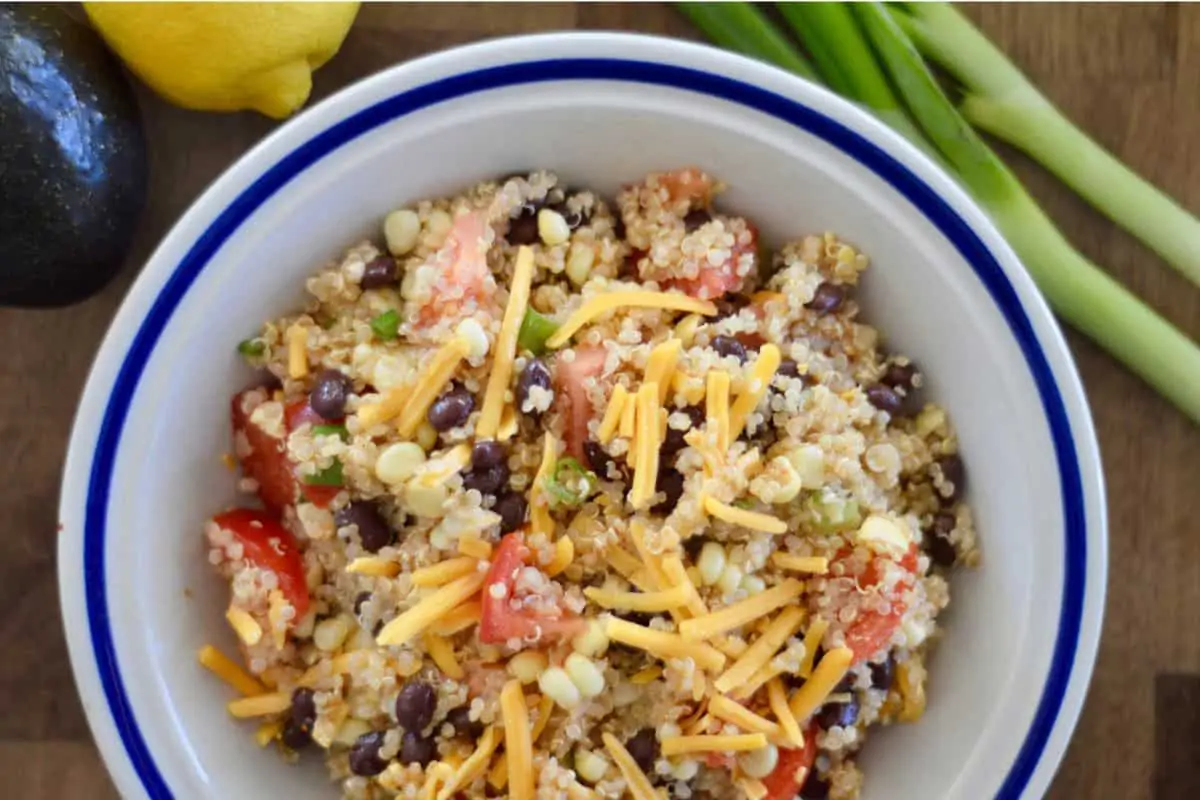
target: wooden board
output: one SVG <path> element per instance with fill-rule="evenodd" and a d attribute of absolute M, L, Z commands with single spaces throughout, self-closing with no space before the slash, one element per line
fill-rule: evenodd
<path fill-rule="evenodd" d="M 252 114 L 203 114 L 172 108 L 143 91 L 141 97 L 152 154 L 151 196 L 130 266 L 103 295 L 75 308 L 49 312 L 0 310 L 0 338 L 7 355 L 0 364 L 0 441 L 7 443 L 7 457 L 0 461 L 0 512 L 9 525 L 0 541 L 0 634 L 6 645 L 0 677 L 0 795 L 28 800 L 114 797 L 95 752 L 72 683 L 57 611 L 53 547 L 60 473 L 72 416 L 91 358 L 134 274 L 161 236 L 214 177 L 277 124 Z M 1110 502 L 1112 572 L 1105 629 L 1095 679 L 1081 723 L 1050 796 L 1057 799 L 1096 798 L 1200 798 L 1196 741 L 1200 735 L 1200 524 L 1200 431 L 1082 338 L 1069 334 L 1091 401 L 1106 465 Z M 970 7 L 969 12 L 1051 98 L 1118 156 L 1195 210 L 1200 210 L 1200 156 L 1190 156 L 1200 138 L 1200 8 L 1191 5 L 1018 5 Z M 621 29 L 694 37 L 694 31 L 668 6 L 641 5 L 365 6 L 341 54 L 317 74 L 314 93 L 317 99 L 362 76 L 418 54 L 486 37 L 571 27 Z M 1200 293 L 1038 169 L 1014 157 L 1019 172 L 1072 240 L 1193 337 L 1200 338 Z"/>

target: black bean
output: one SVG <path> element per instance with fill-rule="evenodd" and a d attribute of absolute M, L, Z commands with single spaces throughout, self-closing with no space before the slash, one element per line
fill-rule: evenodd
<path fill-rule="evenodd" d="M 617 240 L 624 240 L 626 236 L 626 226 L 622 216 L 619 215 L 615 217 L 614 216 L 612 229 L 613 235 Z"/>
<path fill-rule="evenodd" d="M 399 693 L 395 703 L 395 715 L 398 723 L 408 731 L 419 733 L 432 722 L 437 700 L 435 689 L 430 684 L 420 681 L 413 681 L 406 684 Z"/>
<path fill-rule="evenodd" d="M 709 318 L 709 322 L 715 322 L 737 314 L 743 308 L 749 304 L 749 300 L 743 295 L 735 295 L 731 297 L 723 297 L 713 301 L 717 309 L 717 314 Z"/>
<path fill-rule="evenodd" d="M 510 475 L 510 469 L 504 461 L 493 466 L 485 468 L 472 468 L 463 474 L 463 487 L 469 490 L 474 489 L 484 495 L 494 495 L 506 486 Z"/>
<path fill-rule="evenodd" d="M 917 372 L 916 365 L 910 362 L 906 364 L 893 363 L 889 365 L 880 379 L 880 383 L 884 384 L 893 388 L 900 389 L 911 392 L 914 388 L 914 384 Z"/>
<path fill-rule="evenodd" d="M 349 753 L 349 766 L 352 773 L 364 777 L 371 777 L 379 774 L 386 769 L 387 763 L 378 755 L 384 743 L 384 731 L 374 731 L 362 735 L 356 740 Z"/>
<path fill-rule="evenodd" d="M 289 719 L 294 725 L 307 731 L 311 731 L 317 717 L 317 710 L 315 704 L 315 696 L 313 690 L 306 688 L 298 688 L 293 693 Z"/>
<path fill-rule="evenodd" d="M 942 511 L 935 514 L 930 528 L 927 532 L 924 542 L 925 548 L 933 562 L 939 566 L 950 567 L 957 561 L 957 552 L 949 537 L 956 525 L 956 516 L 948 511 Z"/>
<path fill-rule="evenodd" d="M 379 255 L 366 264 L 360 283 L 362 289 L 366 290 L 382 288 L 396 284 L 397 279 L 397 266 L 394 258 L 388 255 Z"/>
<path fill-rule="evenodd" d="M 291 719 L 287 719 L 284 724 L 281 734 L 281 741 L 287 747 L 293 750 L 299 750 L 304 748 L 312 742 L 311 733 L 311 729 L 305 728 L 298 725 Z"/>
<path fill-rule="evenodd" d="M 538 207 L 533 205 L 526 205 L 521 210 L 520 214 L 515 218 L 511 220 L 506 238 L 511 245 L 531 245 L 536 243 L 540 240 L 537 221 Z"/>
<path fill-rule="evenodd" d="M 501 533 L 510 533 L 520 528 L 525 522 L 527 511 L 527 502 L 524 496 L 516 492 L 510 492 L 500 496 L 492 510 L 501 517 Z"/>
<path fill-rule="evenodd" d="M 482 734 L 484 727 L 481 721 L 471 719 L 469 705 L 463 705 L 450 710 L 445 717 L 445 722 L 450 724 L 455 729 L 455 736 L 475 738 Z"/>
<path fill-rule="evenodd" d="M 327 420 L 337 420 L 343 418 L 347 397 L 353 388 L 348 377 L 340 371 L 333 369 L 328 369 L 323 371 L 316 376 L 314 386 L 309 395 L 309 404 L 315 413 Z"/>
<path fill-rule="evenodd" d="M 845 703 L 826 703 L 817 714 L 817 722 L 822 728 L 827 729 L 835 726 L 846 727 L 853 726 L 858 719 L 859 707 L 858 699 L 852 697 L 850 701 Z"/>
<path fill-rule="evenodd" d="M 782 359 L 778 368 L 775 374 L 788 378 L 795 378 L 800 377 L 799 366 L 795 360 L 789 357 Z"/>
<path fill-rule="evenodd" d="M 626 742 L 625 746 L 629 754 L 645 773 L 653 774 L 654 761 L 658 758 L 660 749 L 654 730 L 650 728 L 643 728 Z"/>
<path fill-rule="evenodd" d="M 410 764 L 415 763 L 425 767 L 437 757 L 437 748 L 433 737 L 423 737 L 416 733 L 409 731 L 402 736 L 399 757 L 401 763 Z"/>
<path fill-rule="evenodd" d="M 373 501 L 354 501 L 336 513 L 334 519 L 338 528 L 356 524 L 363 549 L 373 553 L 394 542 L 394 532 Z"/>
<path fill-rule="evenodd" d="M 957 502 L 961 497 L 965 489 L 966 483 L 965 466 L 960 456 L 956 454 L 952 454 L 941 457 L 935 462 L 940 469 L 944 481 L 953 485 L 953 489 L 950 495 L 945 498 L 949 503 Z"/>
<path fill-rule="evenodd" d="M 890 689 L 894 681 L 896 662 L 890 654 L 883 663 L 879 664 L 873 663 L 869 664 L 871 679 L 871 683 L 873 688 L 886 691 Z"/>
<path fill-rule="evenodd" d="M 799 796 L 799 800 L 826 800 L 830 797 L 831 788 L 830 783 L 816 775 L 811 769 L 810 772 L 802 788 Z"/>
<path fill-rule="evenodd" d="M 474 407 L 474 396 L 463 386 L 457 384 L 437 398 L 430 407 L 426 417 L 435 430 L 442 432 L 461 426 L 466 423 Z"/>
<path fill-rule="evenodd" d="M 507 459 L 507 450 L 504 445 L 494 440 L 477 441 L 472 449 L 471 464 L 474 469 L 486 469 L 504 463 Z"/>
<path fill-rule="evenodd" d="M 687 446 L 685 439 L 686 434 L 692 429 L 701 427 L 705 424 L 706 416 L 704 410 L 697 406 L 690 406 L 682 410 L 690 419 L 690 426 L 684 430 L 678 430 L 668 425 L 666 434 L 660 448 L 660 453 L 665 460 L 671 458 Z"/>
<path fill-rule="evenodd" d="M 904 398 L 894 389 L 882 383 L 878 383 L 867 387 L 865 393 L 870 403 L 878 409 L 894 416 L 899 415 L 905 408 Z"/>
<path fill-rule="evenodd" d="M 665 494 L 665 499 L 650 509 L 653 513 L 666 516 L 674 509 L 682 497 L 684 489 L 684 477 L 678 470 L 669 467 L 660 471 L 657 477 L 656 490 Z"/>
<path fill-rule="evenodd" d="M 601 479 L 608 480 L 608 467 L 612 463 L 612 459 L 601 444 L 593 440 L 587 440 L 584 445 L 584 454 L 587 467 Z"/>
<path fill-rule="evenodd" d="M 706 209 L 696 209 L 687 213 L 683 219 L 685 230 L 689 233 L 698 229 L 712 220 L 712 215 L 710 211 Z"/>
<path fill-rule="evenodd" d="M 518 409 L 523 408 L 530 391 L 534 387 L 552 391 L 552 377 L 548 367 L 542 360 L 535 358 L 527 362 L 518 379 L 516 394 L 517 405 Z"/>
<path fill-rule="evenodd" d="M 806 307 L 820 314 L 826 314 L 835 312 L 843 305 L 848 293 L 848 286 L 824 281 L 817 289 Z"/>
<path fill-rule="evenodd" d="M 747 360 L 747 352 L 745 347 L 742 343 L 732 336 L 718 335 L 712 341 L 710 345 L 713 350 L 723 357 L 733 356 L 743 363 Z"/>

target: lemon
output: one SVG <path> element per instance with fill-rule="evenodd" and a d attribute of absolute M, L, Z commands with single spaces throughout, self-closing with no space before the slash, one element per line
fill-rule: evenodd
<path fill-rule="evenodd" d="M 159 94 L 177 105 L 198 110 L 231 111 L 253 109 L 275 119 L 285 118 L 302 106 L 310 95 L 313 72 L 337 53 L 359 8 L 358 2 L 208 3 L 125 3 L 85 2 L 85 9 L 94 26 L 130 69 Z"/>

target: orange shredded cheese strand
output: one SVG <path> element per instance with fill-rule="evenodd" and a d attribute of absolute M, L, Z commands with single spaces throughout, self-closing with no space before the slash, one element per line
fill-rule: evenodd
<path fill-rule="evenodd" d="M 806 720 L 826 699 L 831 692 L 844 677 L 853 660 L 853 653 L 849 648 L 839 647 L 826 653 L 818 663 L 811 677 L 798 689 L 793 694 L 789 701 L 789 707 L 796 720 Z"/>
<path fill-rule="evenodd" d="M 680 624 L 680 633 L 688 640 L 706 639 L 749 623 L 776 610 L 798 598 L 803 590 L 803 583 L 794 579 L 787 579 L 781 583 L 748 598 L 702 617 L 686 620 Z"/>
<path fill-rule="evenodd" d="M 828 570 L 828 559 L 824 557 L 805 557 L 776 551 L 771 557 L 774 564 L 780 568 L 808 574 L 825 574 Z"/>
<path fill-rule="evenodd" d="M 557 450 L 553 434 L 547 431 L 544 438 L 542 461 L 536 474 L 530 492 L 530 516 L 531 532 L 535 534 L 542 534 L 548 538 L 552 536 L 554 525 L 553 519 L 550 513 L 548 499 L 543 488 L 543 482 L 552 474 L 556 464 Z"/>
<path fill-rule="evenodd" d="M 630 682 L 636 685 L 644 685 L 652 682 L 662 676 L 663 672 L 661 666 L 653 665 L 645 668 L 630 676 Z"/>
<path fill-rule="evenodd" d="M 505 753 L 507 768 L 507 781 L 510 800 L 535 800 L 535 778 L 532 765 L 532 739 L 528 710 L 520 681 L 514 679 L 507 682 L 501 691 L 500 700 L 505 737 Z"/>
<path fill-rule="evenodd" d="M 672 554 L 662 558 L 661 565 L 666 578 L 675 586 L 684 590 L 686 608 L 692 616 L 703 616 L 709 612 L 695 585 L 687 573 L 679 556 Z"/>
<path fill-rule="evenodd" d="M 466 556 L 469 556 L 475 559 L 485 560 L 490 558 L 492 553 L 492 545 L 488 542 L 473 536 L 464 536 L 458 539 L 458 552 Z"/>
<path fill-rule="evenodd" d="M 678 736 L 665 737 L 661 743 L 661 752 L 666 757 L 698 752 L 731 751 L 739 752 L 759 749 L 765 747 L 768 743 L 766 736 L 761 733 L 749 733 L 751 734 Z"/>
<path fill-rule="evenodd" d="M 747 800 L 763 800 L 766 796 L 768 792 L 768 787 L 760 780 L 742 776 L 737 783 L 745 795 Z"/>
<path fill-rule="evenodd" d="M 770 661 L 752 675 L 748 681 L 736 687 L 731 693 L 734 698 L 740 700 L 746 700 L 753 696 L 767 681 L 782 674 L 786 670 L 775 665 Z"/>
<path fill-rule="evenodd" d="M 819 617 L 813 620 L 805 635 L 804 641 L 805 655 L 796 673 L 801 677 L 807 678 L 811 673 L 814 657 L 829 626 L 829 621 Z"/>
<path fill-rule="evenodd" d="M 506 756 L 502 751 L 496 758 L 490 771 L 487 779 L 489 784 L 498 791 L 502 790 L 506 787 L 508 778 Z"/>
<path fill-rule="evenodd" d="M 225 617 L 241 641 L 249 646 L 254 646 L 261 640 L 263 632 L 261 625 L 245 610 L 232 605 L 227 609 Z"/>
<path fill-rule="evenodd" d="M 462 680 L 465 676 L 465 671 L 458 662 L 454 654 L 453 648 L 449 641 L 443 637 L 427 631 L 423 637 L 423 643 L 427 651 L 437 667 L 447 676 L 455 680 Z"/>
<path fill-rule="evenodd" d="M 743 391 L 734 402 L 730 410 L 730 424 L 729 439 L 734 442 L 743 431 L 747 419 L 768 391 L 770 383 L 782 360 L 781 354 L 777 346 L 767 343 L 760 348 L 758 356 L 750 369 L 750 374 Z"/>
<path fill-rule="evenodd" d="M 288 328 L 286 333 L 289 377 L 293 379 L 300 379 L 306 377 L 309 373 L 307 358 L 307 330 L 299 324 L 295 324 Z"/>
<path fill-rule="evenodd" d="M 482 604 L 477 601 L 470 601 L 460 605 L 435 622 L 430 626 L 429 631 L 440 636 L 451 636 L 480 622 L 482 613 Z"/>
<path fill-rule="evenodd" d="M 197 652 L 199 663 L 228 685 L 244 696 L 255 696 L 265 694 L 267 690 L 259 681 L 247 673 L 236 663 L 211 645 L 206 645 Z"/>
<path fill-rule="evenodd" d="M 750 733 L 760 733 L 771 736 L 777 735 L 780 729 L 778 725 L 752 711 L 741 704 L 722 695 L 718 694 L 710 698 L 708 709 L 710 713 L 719 718 L 735 725 Z"/>
<path fill-rule="evenodd" d="M 469 345 L 460 337 L 456 336 L 444 345 L 435 353 L 428 366 L 423 372 L 412 390 L 397 423 L 398 432 L 404 438 L 411 438 L 425 419 L 429 408 L 452 378 L 469 351 Z"/>
<path fill-rule="evenodd" d="M 729 692 L 748 681 L 754 674 L 772 659 L 787 639 L 797 631 L 805 616 L 805 610 L 795 605 L 784 609 L 775 617 L 762 634 L 755 640 L 729 669 L 716 680 L 715 687 L 720 692 Z"/>
<path fill-rule="evenodd" d="M 260 716 L 266 716 L 283 712 L 291 707 L 291 694 L 284 691 L 241 698 L 231 701 L 227 705 L 228 713 L 237 718 L 248 718 Z"/>
<path fill-rule="evenodd" d="M 562 573 L 573 562 L 575 551 L 574 544 L 570 537 L 563 535 L 555 543 L 555 553 L 553 558 L 544 569 L 545 574 L 550 577 L 554 577 Z"/>
<path fill-rule="evenodd" d="M 665 404 L 670 390 L 671 381 L 682 350 L 682 341 L 677 338 L 669 338 L 653 348 L 648 358 L 643 381 L 647 383 L 655 383 L 659 388 L 659 405 Z"/>
<path fill-rule="evenodd" d="M 587 598 L 603 608 L 643 612 L 660 612 L 681 607 L 686 603 L 688 595 L 685 586 L 677 586 L 671 589 L 648 592 L 626 592 L 586 586 L 584 593 Z"/>
<path fill-rule="evenodd" d="M 542 733 L 547 727 L 554 704 L 553 700 L 550 696 L 542 695 L 537 704 L 537 718 L 533 725 L 531 733 L 531 742 L 535 744 Z"/>
<path fill-rule="evenodd" d="M 425 588 L 441 586 L 453 580 L 476 571 L 479 564 L 477 559 L 467 556 L 463 556 L 445 560 L 436 564 L 415 570 L 411 574 L 411 580 L 414 586 Z"/>
<path fill-rule="evenodd" d="M 367 575 L 367 576 L 391 578 L 399 575 L 401 568 L 397 562 L 373 556 L 357 557 L 345 567 L 345 571 L 349 573 Z"/>
<path fill-rule="evenodd" d="M 438 800 L 447 800 L 457 792 L 465 788 L 484 773 L 492 756 L 500 743 L 501 737 L 497 727 L 493 725 L 487 728 L 478 740 L 475 751 L 460 765 L 448 782 L 447 781 L 437 795 Z"/>
<path fill-rule="evenodd" d="M 630 439 L 630 453 L 633 453 L 633 439 L 635 435 L 635 423 L 636 405 L 633 399 L 627 397 L 622 409 L 618 429 L 618 434 L 623 438 Z"/>
<path fill-rule="evenodd" d="M 729 404 L 730 392 L 730 373 L 720 370 L 713 370 L 708 373 L 706 379 L 706 417 L 715 427 L 717 438 L 717 449 L 723 455 L 728 451 L 730 444 L 730 408 Z"/>
<path fill-rule="evenodd" d="M 604 313 L 619 308 L 659 308 L 667 310 L 683 311 L 712 316 L 717 313 L 716 306 L 710 302 L 698 300 L 682 294 L 656 292 L 640 290 L 609 292 L 595 295 L 583 303 L 546 341 L 546 347 L 556 349 L 566 344 L 575 333 Z"/>
<path fill-rule="evenodd" d="M 621 742 L 610 733 L 606 732 L 602 734 L 602 742 L 624 778 L 632 795 L 635 800 L 660 800 L 648 778 Z"/>
<path fill-rule="evenodd" d="M 779 535 L 787 532 L 787 523 L 777 517 L 732 506 L 706 495 L 703 502 L 703 509 L 712 516 L 725 522 L 754 530 Z"/>
<path fill-rule="evenodd" d="M 768 699 L 769 705 L 788 741 L 789 746 L 793 748 L 800 748 L 804 746 L 804 740 L 803 733 L 789 706 L 785 688 L 780 678 L 774 677 L 767 682 Z"/>
<path fill-rule="evenodd" d="M 260 724 L 255 733 L 255 740 L 259 747 L 265 747 L 281 735 L 284 723 L 280 720 L 267 720 Z"/>
<path fill-rule="evenodd" d="M 727 657 L 718 650 L 700 642 L 689 641 L 676 634 L 652 629 L 614 617 L 607 620 L 606 633 L 610 639 L 642 649 L 662 659 L 691 657 L 702 669 L 718 670 L 724 666 Z"/>
<path fill-rule="evenodd" d="M 631 505 L 637 510 L 643 509 L 649 505 L 655 493 L 658 470 L 660 437 L 658 424 L 659 412 L 658 383 L 646 382 L 639 389 L 636 396 L 637 411 L 635 424 L 636 450 L 635 470 L 630 498 Z"/>
<path fill-rule="evenodd" d="M 603 445 L 608 444 L 618 430 L 629 394 L 626 388 L 619 383 L 614 385 L 610 399 L 596 433 L 598 442 Z"/>
<path fill-rule="evenodd" d="M 403 384 L 387 391 L 378 402 L 361 405 L 356 413 L 361 428 L 367 429 L 398 416 L 404 409 L 412 392 L 412 386 L 408 384 Z"/>
<path fill-rule="evenodd" d="M 476 571 L 457 579 L 439 588 L 432 594 L 423 598 L 414 606 L 387 623 L 375 639 L 378 646 L 393 646 L 403 644 L 422 632 L 436 621 L 444 617 L 461 603 L 469 599 L 479 591 L 483 584 L 486 576 L 480 572 Z"/>
<path fill-rule="evenodd" d="M 534 252 L 527 246 L 521 246 L 518 251 L 510 286 L 510 292 L 500 331 L 495 343 L 493 363 L 486 388 L 480 416 L 476 424 L 475 434 L 478 439 L 495 439 L 500 423 L 506 393 L 512 377 L 520 327 L 527 309 L 534 269 Z"/>

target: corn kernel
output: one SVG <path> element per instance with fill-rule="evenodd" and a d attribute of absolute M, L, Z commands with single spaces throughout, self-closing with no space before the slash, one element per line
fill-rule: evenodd
<path fill-rule="evenodd" d="M 597 657 L 603 654 L 607 649 L 609 640 L 605 632 L 603 623 L 598 620 L 588 620 L 588 626 L 585 631 L 575 636 L 572 641 L 572 646 L 575 651 L 587 657 Z"/>
<path fill-rule="evenodd" d="M 407 254 L 415 248 L 420 230 L 420 219 L 416 213 L 408 209 L 402 209 L 391 212 L 385 219 L 384 226 L 384 234 L 388 250 L 392 255 L 399 256 Z"/>
<path fill-rule="evenodd" d="M 766 586 L 765 581 L 760 577 L 756 575 L 745 575 L 740 582 L 739 588 L 744 591 L 749 595 L 757 594 L 765 590 Z"/>
<path fill-rule="evenodd" d="M 570 239 L 570 228 L 562 214 L 550 208 L 543 208 L 538 213 L 537 221 L 539 235 L 543 243 L 549 246 L 561 245 Z"/>
<path fill-rule="evenodd" d="M 699 769 L 699 765 L 696 760 L 688 759 L 684 759 L 673 765 L 671 772 L 672 777 L 676 780 L 685 781 L 691 781 L 698 773 Z"/>
<path fill-rule="evenodd" d="M 489 342 L 486 334 L 480 323 L 474 318 L 466 317 L 459 324 L 455 333 L 467 343 L 468 349 L 468 358 L 473 361 L 481 360 L 487 355 L 489 348 Z"/>
<path fill-rule="evenodd" d="M 697 566 L 703 585 L 712 586 L 719 581 L 726 566 L 726 555 L 724 547 L 717 542 L 709 541 L 704 544 L 698 557 Z"/>
<path fill-rule="evenodd" d="M 598 696 L 605 690 L 605 678 L 604 674 L 593 661 L 578 653 L 573 653 L 565 659 L 564 666 L 566 672 L 582 696 L 589 699 Z"/>
<path fill-rule="evenodd" d="M 743 773 L 752 778 L 757 779 L 765 778 L 773 772 L 778 763 L 778 751 L 775 745 L 769 744 L 762 748 L 741 753 L 738 757 L 738 763 Z"/>
<path fill-rule="evenodd" d="M 448 497 L 448 491 L 443 482 L 427 483 L 418 479 L 408 481 L 406 485 L 405 497 L 407 508 L 419 517 L 436 518 L 443 516 L 444 507 Z"/>
<path fill-rule="evenodd" d="M 800 479 L 802 486 L 807 489 L 813 489 L 821 487 L 824 483 L 824 455 L 819 446 L 812 444 L 805 444 L 797 448 L 786 455 Z"/>
<path fill-rule="evenodd" d="M 526 650 L 515 655 L 508 661 L 507 668 L 508 673 L 523 684 L 531 684 L 537 681 L 540 675 L 548 667 L 548 661 L 544 652 L 533 650 Z"/>
<path fill-rule="evenodd" d="M 349 718 L 340 726 L 333 739 L 333 742 L 348 747 L 352 746 L 359 737 L 371 732 L 371 726 L 365 721 L 355 718 Z"/>
<path fill-rule="evenodd" d="M 435 210 L 429 216 L 427 223 L 427 229 L 429 233 L 433 238 L 432 244 L 439 247 L 450 231 L 453 225 L 453 220 L 448 212 L 441 210 Z"/>
<path fill-rule="evenodd" d="M 411 442 L 399 442 L 389 446 L 380 453 L 375 465 L 375 474 L 382 482 L 391 486 L 402 484 L 410 478 L 416 471 L 418 467 L 426 461 L 425 451 L 418 444 Z"/>
<path fill-rule="evenodd" d="M 587 282 L 595 260 L 595 250 L 591 244 L 576 243 L 571 246 L 565 266 L 565 271 L 568 278 L 576 287 L 581 286 Z"/>
<path fill-rule="evenodd" d="M 875 552 L 899 557 L 906 553 L 910 544 L 909 538 L 898 524 L 887 518 L 876 515 L 870 515 L 863 521 L 857 533 L 857 540 Z"/>
<path fill-rule="evenodd" d="M 565 670 L 559 667 L 550 667 L 539 676 L 538 683 L 541 692 L 555 701 L 558 705 L 566 710 L 572 710 L 580 704 L 582 698 L 579 690 Z"/>
<path fill-rule="evenodd" d="M 718 589 L 725 595 L 730 595 L 738 589 L 744 576 L 742 570 L 735 565 L 729 564 L 722 571 L 716 584 Z"/>
<path fill-rule="evenodd" d="M 790 460 L 782 455 L 770 460 L 763 471 L 750 482 L 750 493 L 765 503 L 782 504 L 792 502 L 802 489 L 802 481 Z"/>
<path fill-rule="evenodd" d="M 428 454 L 436 447 L 438 439 L 438 433 L 428 420 L 424 420 L 417 429 L 416 434 L 416 441 Z"/>
<path fill-rule="evenodd" d="M 312 640 L 318 649 L 328 653 L 337 651 L 346 640 L 351 630 L 351 620 L 344 615 L 340 615 L 322 620 L 315 625 L 312 636 Z"/>
<path fill-rule="evenodd" d="M 575 752 L 574 763 L 575 772 L 585 783 L 596 784 L 603 779 L 609 767 L 609 761 L 605 756 L 597 752 L 580 748 Z"/>

